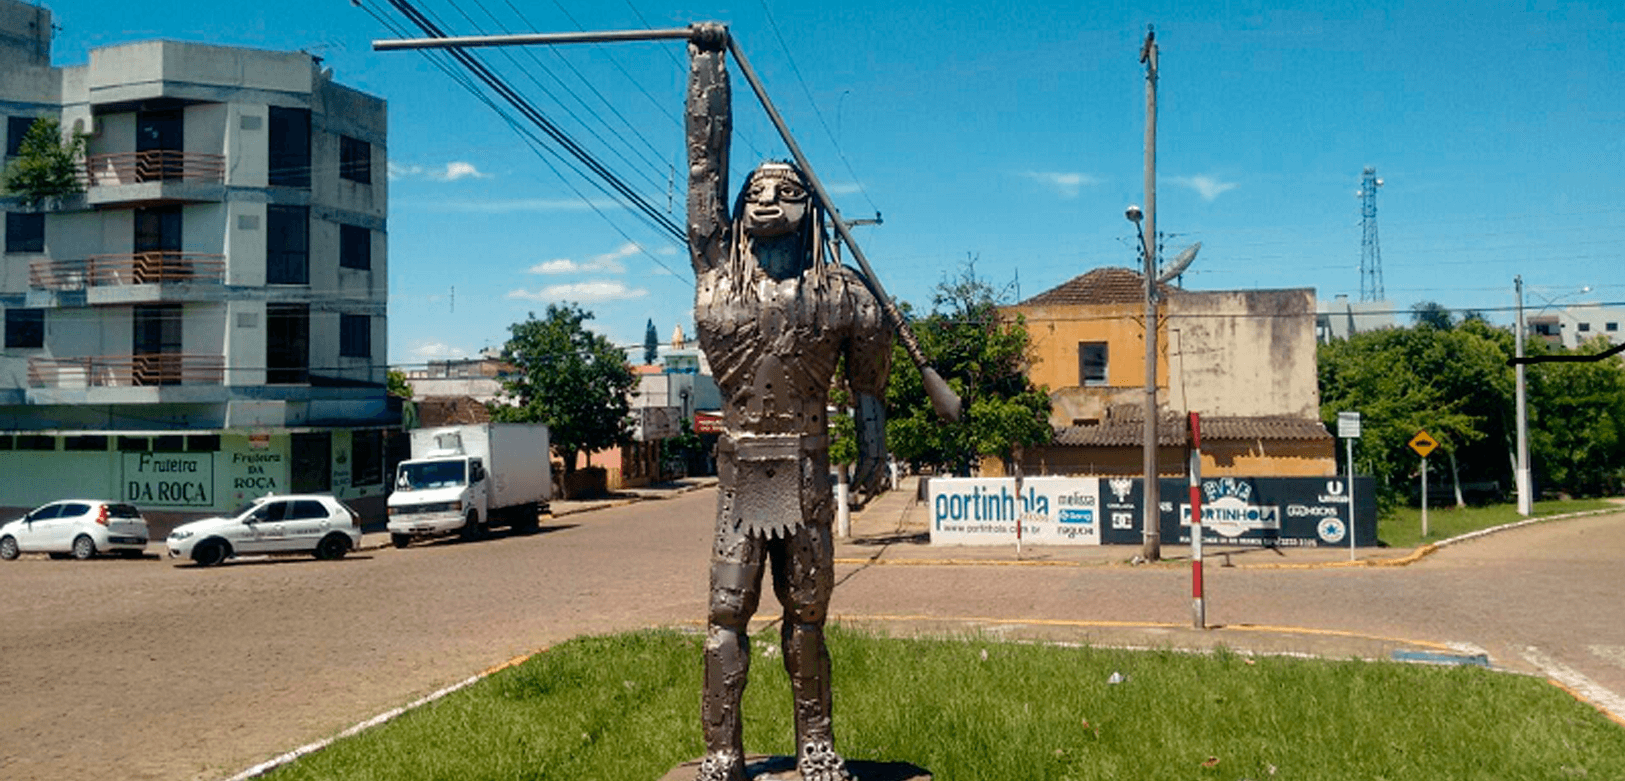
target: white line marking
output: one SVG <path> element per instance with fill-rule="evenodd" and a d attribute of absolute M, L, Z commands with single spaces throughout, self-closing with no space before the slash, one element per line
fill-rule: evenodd
<path fill-rule="evenodd" d="M 1585 697 L 1591 704 L 1607 712 L 1617 720 L 1625 719 L 1625 699 L 1606 688 L 1598 684 L 1579 672 L 1555 660 L 1539 649 L 1533 646 L 1528 646 L 1522 655 L 1529 662 L 1538 668 L 1548 677 L 1561 683 Z"/>

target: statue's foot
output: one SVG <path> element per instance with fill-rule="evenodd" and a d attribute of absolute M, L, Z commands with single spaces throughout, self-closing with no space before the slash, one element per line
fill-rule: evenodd
<path fill-rule="evenodd" d="M 710 752 L 702 759 L 696 781 L 746 781 L 743 758 L 740 754 L 730 751 Z"/>
<path fill-rule="evenodd" d="M 833 749 L 831 743 L 824 741 L 814 741 L 803 744 L 797 763 L 797 768 L 803 781 L 852 781 L 852 777 L 846 769 L 845 762 Z"/>

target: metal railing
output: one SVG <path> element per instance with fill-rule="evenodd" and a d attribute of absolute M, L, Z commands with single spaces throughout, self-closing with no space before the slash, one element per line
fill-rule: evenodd
<path fill-rule="evenodd" d="M 88 287 L 153 284 L 202 283 L 221 283 L 225 280 L 225 255 L 174 251 L 149 251 L 136 253 L 95 255 L 82 260 L 40 261 L 30 264 L 29 283 L 31 288 L 58 290 L 81 290 Z"/>
<path fill-rule="evenodd" d="M 31 387 L 54 388 L 108 387 L 134 387 L 180 385 L 219 385 L 224 383 L 224 357 L 219 355 L 167 353 L 131 355 L 96 356 L 74 358 L 29 358 L 28 382 Z"/>
<path fill-rule="evenodd" d="M 112 186 L 161 181 L 182 181 L 212 183 L 223 183 L 225 171 L 225 156 L 219 154 L 191 153 L 172 150 L 152 150 L 140 152 L 129 152 L 89 155 L 81 172 L 81 183 L 88 187 Z"/>

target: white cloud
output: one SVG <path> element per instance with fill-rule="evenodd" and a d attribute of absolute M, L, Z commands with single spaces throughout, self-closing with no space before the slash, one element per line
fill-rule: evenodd
<path fill-rule="evenodd" d="M 638 254 L 641 250 L 637 244 L 629 242 L 611 252 L 601 254 L 584 261 L 578 261 L 567 258 L 552 259 L 535 265 L 527 269 L 531 273 L 548 275 L 578 273 L 601 273 L 618 274 L 625 273 L 625 267 L 621 260 L 632 255 Z"/>
<path fill-rule="evenodd" d="M 1190 177 L 1174 177 L 1170 180 L 1175 184 L 1186 187 L 1195 191 L 1206 201 L 1212 202 L 1220 195 L 1237 187 L 1238 184 L 1231 182 L 1222 182 L 1212 177 L 1202 175 Z"/>
<path fill-rule="evenodd" d="M 1028 171 L 1024 175 L 1053 189 L 1061 196 L 1067 198 L 1073 198 L 1078 195 L 1082 187 L 1100 183 L 1102 180 L 1092 175 L 1074 172 L 1046 172 Z"/>
<path fill-rule="evenodd" d="M 545 302 L 570 301 L 582 303 L 590 303 L 641 298 L 648 295 L 648 290 L 640 288 L 631 288 L 621 282 L 613 280 L 600 280 L 548 286 L 535 291 L 516 289 L 507 294 L 507 298 Z"/>
<path fill-rule="evenodd" d="M 407 353 L 419 362 L 434 360 L 442 360 L 468 357 L 469 352 L 463 348 L 452 346 L 437 342 L 420 342 L 412 347 Z"/>
<path fill-rule="evenodd" d="M 826 191 L 832 195 L 847 195 L 856 194 L 862 191 L 861 185 L 857 183 L 835 183 L 826 185 Z"/>
<path fill-rule="evenodd" d="M 481 172 L 474 164 L 464 161 L 454 161 L 446 163 L 443 168 L 432 168 L 419 165 L 411 165 L 390 161 L 389 166 L 389 178 L 393 180 L 420 178 L 436 181 L 448 182 L 471 178 L 478 179 L 491 178 L 491 174 Z"/>

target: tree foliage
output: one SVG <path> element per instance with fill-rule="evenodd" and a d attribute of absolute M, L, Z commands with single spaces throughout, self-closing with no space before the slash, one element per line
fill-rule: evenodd
<path fill-rule="evenodd" d="M 538 422 L 547 424 L 553 451 L 562 458 L 566 475 L 574 472 L 578 453 L 589 453 L 630 442 L 630 396 L 635 387 L 635 378 L 624 353 L 602 335 L 588 331 L 584 325 L 594 315 L 573 304 L 550 304 L 543 319 L 531 314 L 527 320 L 510 326 L 511 336 L 504 345 L 502 357 L 518 370 L 502 383 L 505 392 L 518 405 L 491 404 L 492 419 L 503 422 Z"/>
<path fill-rule="evenodd" d="M 1530 365 L 1526 376 L 1532 468 L 1537 485 L 1575 495 L 1617 495 L 1625 486 L 1625 363 L 1618 354 L 1600 361 L 1548 363 Z M 1573 354 L 1596 355 L 1612 346 L 1602 336 L 1576 349 Z"/>
<path fill-rule="evenodd" d="M 887 442 L 890 452 L 915 466 L 967 473 L 972 461 L 982 457 L 1010 459 L 1016 446 L 1048 443 L 1054 434 L 1048 422 L 1050 403 L 1046 390 L 1033 385 L 1026 374 L 1030 341 L 1024 321 L 1001 319 L 993 286 L 975 275 L 973 264 L 967 263 L 958 277 L 940 282 L 934 290 L 932 314 L 912 322 L 923 352 L 962 400 L 964 413 L 958 424 L 939 419 L 931 407 L 920 373 L 899 344 L 895 348 L 887 394 Z"/>
<path fill-rule="evenodd" d="M 9 163 L 0 177 L 0 190 L 9 195 L 18 196 L 31 206 L 45 199 L 81 192 L 83 188 L 78 177 L 78 168 L 85 151 L 86 135 L 74 132 L 69 138 L 63 139 L 59 122 L 52 117 L 41 117 L 32 124 L 20 144 L 18 156 Z"/>
<path fill-rule="evenodd" d="M 1507 363 L 1515 352 L 1513 333 L 1472 316 L 1455 323 L 1443 308 L 1418 306 L 1415 327 L 1369 332 L 1320 346 L 1318 360 L 1322 418 L 1331 428 L 1340 410 L 1362 413 L 1362 438 L 1355 444 L 1357 468 L 1376 477 L 1382 502 L 1391 504 L 1412 493 L 1421 461 L 1407 444 L 1418 431 L 1427 431 L 1441 446 L 1430 458 L 1430 472 L 1455 475 L 1459 484 L 1492 484 L 1508 495 L 1515 489 L 1515 370 Z M 1625 465 L 1625 376 L 1618 357 L 1596 363 L 1536 363 L 1527 368 L 1531 463 L 1537 485 L 1545 491 L 1589 495 L 1618 490 Z M 1530 339 L 1525 351 L 1532 356 L 1561 351 Z M 1580 352 L 1598 353 L 1607 346 L 1600 343 Z"/>
<path fill-rule="evenodd" d="M 405 399 L 411 399 L 414 395 L 405 373 L 396 369 L 388 369 L 387 374 L 387 390 L 389 395 Z"/>
<path fill-rule="evenodd" d="M 643 361 L 645 365 L 651 365 L 655 363 L 658 357 L 658 337 L 655 326 L 650 318 L 647 323 L 643 348 Z"/>

